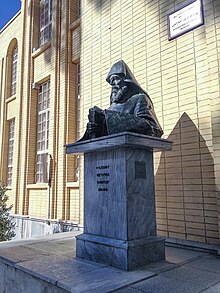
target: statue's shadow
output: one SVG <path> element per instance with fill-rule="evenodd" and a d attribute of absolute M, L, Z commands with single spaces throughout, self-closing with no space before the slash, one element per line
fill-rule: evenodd
<path fill-rule="evenodd" d="M 160 158 L 158 167 L 155 171 L 156 206 L 157 210 L 157 224 L 158 234 L 168 237 L 209 243 L 214 244 L 218 244 L 218 224 L 217 199 L 215 179 L 214 162 L 211 151 L 212 149 L 212 135 L 208 133 L 209 129 L 202 129 L 208 139 L 205 140 L 194 123 L 186 113 L 184 112 L 167 139 L 173 141 L 173 150 L 170 152 L 162 152 Z"/>

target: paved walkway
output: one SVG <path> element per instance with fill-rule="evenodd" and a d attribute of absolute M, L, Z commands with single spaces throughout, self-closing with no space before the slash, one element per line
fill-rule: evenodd
<path fill-rule="evenodd" d="M 109 292 L 126 293 L 136 293 L 151 292 L 160 293 L 164 292 L 173 293 L 195 293 L 199 292 L 212 293 L 220 293 L 220 256 L 212 255 L 208 253 L 171 247 L 166 247 L 166 261 L 156 263 L 128 272 L 95 263 L 81 261 L 75 259 L 75 238 L 76 232 L 64 233 L 18 241 L 13 241 L 0 243 L 0 293 L 65 293 L 70 292 L 79 293 L 105 293 Z"/>

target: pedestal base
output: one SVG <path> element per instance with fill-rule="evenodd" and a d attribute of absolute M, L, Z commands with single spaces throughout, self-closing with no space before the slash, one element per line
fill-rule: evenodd
<path fill-rule="evenodd" d="M 156 237 L 150 237 L 139 239 L 127 241 L 119 240 L 111 238 L 91 235 L 89 234 L 82 234 L 76 237 L 76 257 L 97 262 L 122 269 L 127 271 L 147 264 L 165 259 L 165 251 L 164 238 Z"/>
<path fill-rule="evenodd" d="M 77 236 L 76 245 L 76 257 L 98 262 L 125 270 L 130 270 L 137 267 L 143 266 L 149 263 L 159 261 L 165 259 L 165 254 L 164 239 L 156 237 L 156 222 L 154 178 L 153 149 L 171 149 L 172 143 L 162 139 L 134 133 L 126 132 L 112 135 L 81 142 L 67 146 L 67 153 L 84 153 L 84 234 Z"/>

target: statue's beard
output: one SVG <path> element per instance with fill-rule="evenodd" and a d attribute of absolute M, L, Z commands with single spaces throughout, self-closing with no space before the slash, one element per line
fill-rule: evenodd
<path fill-rule="evenodd" d="M 111 97 L 111 103 L 114 102 L 114 103 L 121 102 L 123 101 L 123 97 L 124 95 L 127 91 L 127 86 L 124 86 L 121 88 L 122 87 L 118 88 L 114 87 L 112 88 Z"/>

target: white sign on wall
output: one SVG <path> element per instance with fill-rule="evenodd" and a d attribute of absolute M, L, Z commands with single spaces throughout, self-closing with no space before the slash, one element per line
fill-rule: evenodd
<path fill-rule="evenodd" d="M 204 24 L 204 17 L 203 13 L 202 0 L 196 0 L 183 7 L 176 11 L 168 15 L 169 40 L 171 40 L 195 28 L 203 24 Z"/>

